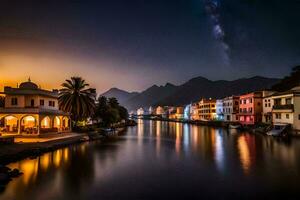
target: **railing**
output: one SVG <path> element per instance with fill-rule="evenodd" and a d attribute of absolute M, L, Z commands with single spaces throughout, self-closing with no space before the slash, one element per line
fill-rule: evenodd
<path fill-rule="evenodd" d="M 275 110 L 294 110 L 294 105 L 292 104 L 287 104 L 285 105 L 274 105 L 273 108 Z"/>

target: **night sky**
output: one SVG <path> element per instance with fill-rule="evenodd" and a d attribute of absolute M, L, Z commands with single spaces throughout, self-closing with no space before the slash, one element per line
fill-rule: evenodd
<path fill-rule="evenodd" d="M 198 76 L 203 76 L 213 80 L 220 79 L 231 80 L 237 78 L 259 75 L 271 77 L 282 77 L 289 74 L 292 67 L 300 64 L 300 0 L 132 0 L 80 1 L 61 3 L 61 1 L 27 1 L 22 2 L 18 1 L 1 1 L 0 10 L 0 91 L 5 84 L 15 86 L 17 82 L 25 80 L 30 76 L 32 80 L 47 88 L 57 87 L 67 78 L 73 75 L 83 76 L 92 86 L 97 88 L 99 93 L 112 87 L 117 87 L 131 91 L 135 90 L 140 91 L 154 84 L 164 84 L 168 82 L 179 84 L 191 78 Z"/>

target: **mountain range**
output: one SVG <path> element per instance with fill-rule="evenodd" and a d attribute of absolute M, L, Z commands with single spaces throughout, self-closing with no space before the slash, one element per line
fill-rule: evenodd
<path fill-rule="evenodd" d="M 227 96 L 234 95 L 239 95 L 248 92 L 272 88 L 271 87 L 280 81 L 280 79 L 263 77 L 259 76 L 248 78 L 244 78 L 231 81 L 221 80 L 213 81 L 203 77 L 197 77 L 190 80 L 181 85 L 177 86 L 169 83 L 163 86 L 154 85 L 143 91 L 139 93 L 137 92 L 129 92 L 116 88 L 112 88 L 99 96 L 105 96 L 109 98 L 114 97 L 118 99 L 121 105 L 125 106 L 129 111 L 134 110 L 141 107 L 146 107 L 160 105 L 168 105 L 172 106 L 188 104 L 192 102 L 198 101 L 202 98 L 223 98 Z"/>

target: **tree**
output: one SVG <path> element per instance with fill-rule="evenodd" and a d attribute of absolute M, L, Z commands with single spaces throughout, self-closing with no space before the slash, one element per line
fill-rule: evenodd
<path fill-rule="evenodd" d="M 295 66 L 292 70 L 292 71 L 290 75 L 285 77 L 278 83 L 273 86 L 272 87 L 273 90 L 281 92 L 284 91 L 292 89 L 292 88 L 300 85 L 300 66 Z"/>
<path fill-rule="evenodd" d="M 120 105 L 118 111 L 119 109 L 119 115 L 121 120 L 125 120 L 128 119 L 129 114 L 128 113 L 127 109 L 125 107 L 121 106 Z"/>
<path fill-rule="evenodd" d="M 98 98 L 98 102 L 96 106 L 95 113 L 93 116 L 93 120 L 97 121 L 99 124 L 100 125 L 106 126 L 110 126 L 115 123 L 119 122 L 122 120 L 126 120 L 128 117 L 128 112 L 126 108 L 122 106 L 120 106 L 118 100 L 115 98 L 111 98 L 107 99 L 106 97 L 102 96 Z"/>
<path fill-rule="evenodd" d="M 60 90 L 59 95 L 59 105 L 60 109 L 71 114 L 71 118 L 77 123 L 80 120 L 86 119 L 91 116 L 94 112 L 95 110 L 95 106 L 96 90 L 92 88 L 88 88 L 89 84 L 86 83 L 85 80 L 80 77 L 71 77 L 71 79 L 67 79 L 62 85 L 63 88 Z"/>
<path fill-rule="evenodd" d="M 117 99 L 114 97 L 110 98 L 108 100 L 108 105 L 112 108 L 116 108 L 116 109 L 119 107 L 119 103 Z"/>
<path fill-rule="evenodd" d="M 95 112 L 92 118 L 99 123 L 100 122 L 104 122 L 104 121 L 108 116 L 107 117 L 108 111 L 108 107 L 107 98 L 103 96 L 100 96 L 98 99 L 98 103 L 96 105 Z"/>
<path fill-rule="evenodd" d="M 0 96 L 0 107 L 4 107 L 5 105 L 5 98 L 2 96 Z"/>

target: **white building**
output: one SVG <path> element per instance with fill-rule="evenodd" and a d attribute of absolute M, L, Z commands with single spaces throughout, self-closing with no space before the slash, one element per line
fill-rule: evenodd
<path fill-rule="evenodd" d="M 238 117 L 237 115 L 239 112 L 239 97 L 237 96 L 231 96 L 223 99 L 223 109 L 224 121 L 230 122 L 234 122 L 238 121 Z"/>
<path fill-rule="evenodd" d="M 296 87 L 289 91 L 277 93 L 273 94 L 272 99 L 274 103 L 273 110 L 272 109 L 273 119 L 273 123 L 276 124 L 291 124 L 293 129 L 298 132 L 300 131 L 300 87 Z"/>
<path fill-rule="evenodd" d="M 139 108 L 137 111 L 137 115 L 140 116 L 144 115 L 144 109 L 143 108 Z"/>
<path fill-rule="evenodd" d="M 272 95 L 276 92 L 274 91 L 263 91 L 263 109 L 262 118 L 262 122 L 265 123 L 271 124 L 273 120 L 272 119 L 272 112 L 274 104 L 274 102 L 272 98 Z"/>
<path fill-rule="evenodd" d="M 216 101 L 216 119 L 220 121 L 223 121 L 224 120 L 223 107 L 223 100 L 219 99 L 217 100 Z"/>
<path fill-rule="evenodd" d="M 69 114 L 64 112 L 59 109 L 58 100 L 59 95 L 58 90 L 51 90 L 53 91 L 45 90 L 40 88 L 34 83 L 30 79 L 26 82 L 21 83 L 19 87 L 15 88 L 11 87 L 4 87 L 4 92 L 1 93 L 5 96 L 5 107 L 0 109 L 0 130 L 1 134 L 9 133 L 10 134 L 16 134 L 37 135 L 47 133 L 70 131 L 71 126 L 71 122 Z"/>

